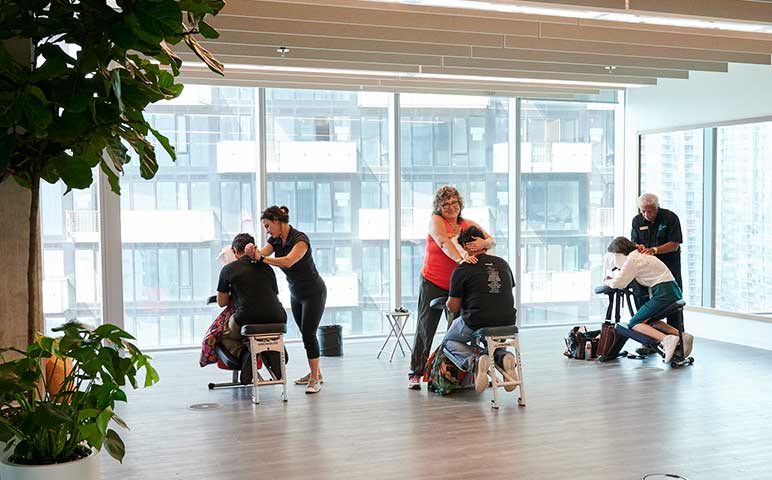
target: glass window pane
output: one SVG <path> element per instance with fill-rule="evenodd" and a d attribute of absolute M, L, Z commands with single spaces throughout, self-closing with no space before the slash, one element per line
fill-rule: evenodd
<path fill-rule="evenodd" d="M 381 309 L 392 308 L 388 287 L 389 270 L 379 261 L 370 264 L 371 249 L 388 249 L 388 176 L 387 105 L 381 93 L 337 92 L 266 89 L 266 100 L 268 205 L 287 205 L 290 210 L 290 224 L 309 235 L 316 266 L 327 284 L 328 296 L 323 324 L 338 323 L 344 326 L 344 335 L 373 334 L 374 322 L 366 330 L 364 318 L 379 318 Z M 283 275 L 277 274 L 283 305 L 289 307 L 287 288 Z M 290 322 L 287 336 L 298 336 L 294 322 Z M 430 139 L 432 124 L 428 123 Z M 426 148 L 433 149 L 430 142 Z"/>
<path fill-rule="evenodd" d="M 254 232 L 256 177 L 254 163 L 249 155 L 255 150 L 256 89 L 249 88 L 188 85 L 181 96 L 169 102 L 159 102 L 147 108 L 149 123 L 174 139 L 179 157 L 175 164 L 160 167 L 153 182 L 142 179 L 134 160 L 121 179 L 123 191 L 130 193 L 130 208 L 123 209 L 121 215 L 124 276 L 124 315 L 126 328 L 138 338 L 141 346 L 199 345 L 205 330 L 220 309 L 205 304 L 206 299 L 214 293 L 213 286 L 220 269 L 214 255 L 231 242 L 234 235 L 243 231 Z M 233 152 L 243 152 L 245 158 L 232 161 Z"/>
<path fill-rule="evenodd" d="M 51 329 L 67 321 L 76 319 L 90 325 L 96 326 L 102 323 L 100 248 L 101 237 L 97 204 L 97 186 L 95 181 L 88 189 L 74 190 L 64 195 L 65 188 L 62 182 L 53 185 L 43 182 L 41 186 L 40 199 L 42 274 L 42 295 L 44 331 L 51 334 Z"/>
<path fill-rule="evenodd" d="M 402 95 L 400 108 L 401 150 L 401 197 L 402 263 L 401 268 L 403 305 L 412 312 L 416 312 L 420 274 L 425 257 L 428 228 L 432 213 L 434 196 L 438 187 L 448 184 L 455 186 L 464 198 L 463 216 L 478 223 L 496 239 L 497 245 L 493 252 L 497 255 L 508 254 L 505 247 L 509 241 L 507 229 L 500 226 L 507 224 L 510 212 L 507 203 L 496 202 L 499 184 L 508 185 L 508 130 L 509 100 L 504 98 L 447 96 L 439 95 Z M 485 161 L 486 151 L 499 152 L 504 168 Z M 414 332 L 416 319 L 412 318 L 406 328 Z M 378 254 L 374 250 L 368 253 L 373 259 Z M 430 130 L 424 127 L 433 122 L 434 128 Z M 425 163 L 433 155 L 434 163 Z M 435 136 L 433 143 L 429 137 L 432 132 Z M 476 165 L 470 169 L 470 160 Z M 440 329 L 446 328 L 441 322 Z"/>
<path fill-rule="evenodd" d="M 605 312 L 604 300 L 594 294 L 593 289 L 602 279 L 602 260 L 608 244 L 618 232 L 614 232 L 614 163 L 615 153 L 614 136 L 614 105 L 571 102 L 557 102 L 524 100 L 521 104 L 524 133 L 521 145 L 521 183 L 522 225 L 521 320 L 524 325 L 566 323 L 568 319 L 586 321 L 601 317 Z"/>
<path fill-rule="evenodd" d="M 660 206 L 674 212 L 679 217 L 684 242 L 681 246 L 681 270 L 685 300 L 691 305 L 702 305 L 702 283 L 703 197 L 703 133 L 701 129 L 642 135 L 640 145 L 640 191 L 658 195 Z"/>
<path fill-rule="evenodd" d="M 770 167 L 770 152 L 772 148 L 772 121 L 717 128 L 716 257 L 716 307 L 721 309 L 749 313 L 763 313 L 768 315 L 772 310 L 772 251 L 770 240 L 772 236 L 772 171 Z"/>
<path fill-rule="evenodd" d="M 236 182 L 229 182 L 223 181 L 220 185 L 221 195 L 222 229 L 224 235 L 232 237 L 241 232 L 241 211 L 240 184 Z"/>

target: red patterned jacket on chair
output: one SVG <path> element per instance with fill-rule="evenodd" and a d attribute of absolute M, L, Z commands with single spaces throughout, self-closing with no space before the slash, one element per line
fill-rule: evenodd
<path fill-rule="evenodd" d="M 202 349 L 199 363 L 202 368 L 210 364 L 218 363 L 218 357 L 215 351 L 215 345 L 220 339 L 225 329 L 227 328 L 229 319 L 232 314 L 232 307 L 228 304 L 209 327 L 202 343 Z"/>

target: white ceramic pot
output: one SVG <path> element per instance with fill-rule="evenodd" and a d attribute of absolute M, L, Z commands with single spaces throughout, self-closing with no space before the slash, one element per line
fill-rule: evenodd
<path fill-rule="evenodd" d="M 5 455 L 0 464 L 0 480 L 100 480 L 100 467 L 99 452 L 92 449 L 92 454 L 85 458 L 71 462 L 59 464 L 34 466 L 13 464 L 8 461 L 9 455 Z"/>

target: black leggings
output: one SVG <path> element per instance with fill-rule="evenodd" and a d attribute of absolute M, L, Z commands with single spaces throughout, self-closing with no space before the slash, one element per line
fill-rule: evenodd
<path fill-rule="evenodd" d="M 316 333 L 321 321 L 323 315 L 326 302 L 327 291 L 326 286 L 323 286 L 323 290 L 315 295 L 301 299 L 295 297 L 291 297 L 291 308 L 295 322 L 300 330 L 308 359 L 317 359 L 320 355 L 320 349 L 318 339 Z"/>

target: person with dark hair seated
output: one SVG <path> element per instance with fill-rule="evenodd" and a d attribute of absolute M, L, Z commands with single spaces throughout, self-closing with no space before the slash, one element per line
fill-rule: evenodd
<path fill-rule="evenodd" d="M 482 230 L 475 226 L 471 226 L 461 232 L 458 238 L 458 242 L 468 255 L 476 257 L 477 263 L 460 263 L 451 273 L 449 294 L 446 306 L 453 313 L 461 311 L 461 315 L 453 321 L 443 340 L 446 349 L 456 358 L 463 361 L 461 367 L 468 371 L 476 364 L 475 388 L 478 393 L 488 387 L 488 371 L 491 361 L 489 355 L 479 353 L 471 344 L 474 330 L 487 327 L 516 325 L 516 315 L 512 290 L 516 284 L 510 267 L 504 259 L 486 253 L 488 249 L 473 249 L 479 244 L 478 240 L 485 238 Z M 515 378 L 515 358 L 513 354 L 502 349 L 497 349 L 495 359 L 496 365 L 507 373 L 511 378 Z M 505 387 L 508 392 L 516 387 Z"/>
<path fill-rule="evenodd" d="M 673 275 L 666 265 L 654 255 L 648 255 L 638 251 L 636 244 L 624 237 L 616 237 L 608 247 L 608 253 L 616 254 L 616 265 L 619 269 L 614 277 L 606 276 L 603 282 L 608 286 L 616 289 L 625 288 L 634 280 L 651 291 L 650 299 L 640 306 L 629 322 L 630 328 L 658 341 L 662 347 L 665 354 L 664 362 L 670 362 L 679 343 L 679 331 L 674 327 L 660 320 L 650 321 L 652 315 L 677 301 L 682 299 L 682 292 Z M 693 336 L 684 332 L 682 335 L 684 344 L 683 349 L 685 358 L 690 355 L 693 345 Z"/>
<path fill-rule="evenodd" d="M 231 304 L 233 312 L 223 333 L 220 341 L 234 356 L 239 356 L 243 347 L 241 339 L 241 326 L 255 324 L 286 323 L 287 315 L 278 297 L 278 288 L 276 278 L 272 268 L 263 262 L 254 260 L 245 254 L 245 249 L 248 244 L 254 244 L 254 237 L 246 233 L 239 233 L 233 240 L 231 248 L 237 260 L 224 266 L 220 273 L 217 289 L 217 304 L 222 307 Z M 261 355 L 278 380 L 281 375 L 280 352 L 267 352 Z M 251 383 L 252 368 L 248 366 L 251 360 L 247 354 L 241 370 L 241 383 Z"/>

